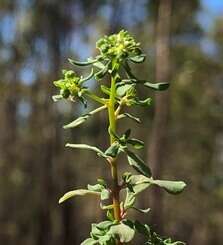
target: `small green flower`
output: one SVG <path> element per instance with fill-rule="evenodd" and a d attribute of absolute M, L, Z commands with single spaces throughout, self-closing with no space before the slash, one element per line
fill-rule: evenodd
<path fill-rule="evenodd" d="M 114 34 L 109 36 L 105 36 L 99 40 L 96 44 L 96 46 L 100 51 L 101 55 L 107 58 L 116 58 L 120 60 L 122 60 L 129 57 L 136 56 L 140 55 L 142 53 L 140 47 L 140 43 L 135 42 L 134 38 L 126 31 L 122 30 L 117 34 Z"/>
<path fill-rule="evenodd" d="M 59 88 L 60 90 L 60 95 L 67 99 L 68 98 L 71 96 L 74 97 L 79 96 L 81 92 L 84 88 L 81 85 L 81 78 L 75 74 L 75 72 L 71 70 L 63 70 L 62 72 L 64 76 L 64 78 L 53 82 L 55 86 Z"/>

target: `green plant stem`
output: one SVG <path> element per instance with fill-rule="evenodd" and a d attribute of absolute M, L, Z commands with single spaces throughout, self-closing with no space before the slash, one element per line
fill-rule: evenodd
<path fill-rule="evenodd" d="M 113 198 L 114 218 L 118 221 L 120 221 L 121 220 L 120 209 L 119 192 L 118 175 L 117 163 L 115 158 L 114 157 L 111 161 L 111 172 L 113 183 L 112 193 L 113 197 Z M 115 133 L 116 131 L 116 125 L 115 106 L 115 95 L 116 91 L 115 84 L 115 76 L 112 76 L 111 83 L 111 91 L 108 105 L 109 125 L 111 131 Z M 110 134 L 110 144 L 114 143 L 115 139 L 113 136 L 113 135 Z"/>

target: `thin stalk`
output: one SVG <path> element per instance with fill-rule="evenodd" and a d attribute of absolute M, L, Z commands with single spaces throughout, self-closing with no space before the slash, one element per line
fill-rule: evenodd
<path fill-rule="evenodd" d="M 115 158 L 114 157 L 111 161 L 111 172 L 113 184 L 112 193 L 113 197 L 113 202 L 114 218 L 118 221 L 122 220 L 121 219 L 120 210 L 119 191 L 118 176 L 117 163 Z M 115 95 L 116 91 L 115 84 L 115 76 L 112 76 L 111 81 L 111 91 L 108 106 L 109 125 L 110 129 L 112 132 L 116 132 L 116 125 L 115 106 Z M 111 133 L 110 135 L 110 144 L 114 143 L 115 139 L 113 135 Z"/>
<path fill-rule="evenodd" d="M 105 105 L 106 103 L 106 99 L 102 98 L 101 98 L 98 96 L 89 92 L 88 90 L 86 93 L 85 91 L 85 95 L 92 99 L 93 100 L 97 102 Z"/>

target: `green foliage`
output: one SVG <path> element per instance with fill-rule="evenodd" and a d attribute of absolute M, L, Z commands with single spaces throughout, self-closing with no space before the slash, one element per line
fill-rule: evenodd
<path fill-rule="evenodd" d="M 67 147 L 94 151 L 108 162 L 111 168 L 113 182 L 112 187 L 108 186 L 105 180 L 98 180 L 97 184 L 93 185 L 88 185 L 87 189 L 74 190 L 65 194 L 59 201 L 59 204 L 75 196 L 93 195 L 98 196 L 101 209 L 106 210 L 108 220 L 102 222 L 98 224 L 93 224 L 89 238 L 82 242 L 82 245 L 91 245 L 95 244 L 108 245 L 113 245 L 123 243 L 127 243 L 133 240 L 136 232 L 144 235 L 146 240 L 144 244 L 156 245 L 175 244 L 184 244 L 180 242 L 172 242 L 171 239 L 164 239 L 151 230 L 148 225 L 126 219 L 129 209 L 134 209 L 143 213 L 150 211 L 150 209 L 143 210 L 135 206 L 135 202 L 138 195 L 146 189 L 155 185 L 163 189 L 171 194 L 177 194 L 183 191 L 186 186 L 184 182 L 180 181 L 157 180 L 153 179 L 151 171 L 149 167 L 135 151 L 144 148 L 144 142 L 135 138 L 131 138 L 131 130 L 129 129 L 120 135 L 117 131 L 116 123 L 123 118 L 128 118 L 140 124 L 140 119 L 124 111 L 125 107 L 140 106 L 149 106 L 151 103 L 151 98 L 139 99 L 137 96 L 137 87 L 142 85 L 147 88 L 160 91 L 168 89 L 169 83 L 151 83 L 145 80 L 137 79 L 133 73 L 129 64 L 131 62 L 136 64 L 141 63 L 146 59 L 140 48 L 140 44 L 133 39 L 128 32 L 123 30 L 116 34 L 103 37 L 98 41 L 96 46 L 100 52 L 95 58 L 88 58 L 86 62 L 81 62 L 68 59 L 72 65 L 83 66 L 91 66 L 91 73 L 85 78 L 78 76 L 74 71 L 63 71 L 64 78 L 54 82 L 54 84 L 59 90 L 59 94 L 53 97 L 55 101 L 63 98 L 74 102 L 78 100 L 87 106 L 87 100 L 93 100 L 101 105 L 92 111 L 79 117 L 72 122 L 64 126 L 64 128 L 71 128 L 76 127 L 84 123 L 91 117 L 98 112 L 107 110 L 109 123 L 108 134 L 110 138 L 110 144 L 107 149 L 99 149 L 98 147 L 85 144 L 66 144 Z M 125 173 L 122 176 L 122 183 L 119 183 L 118 176 L 118 166 L 117 161 L 120 154 L 125 154 L 127 158 L 127 163 L 139 174 Z M 98 81 L 100 81 L 100 88 L 104 98 L 96 94 L 84 83 L 93 77 Z M 109 76 L 111 80 L 110 87 L 104 86 L 101 81 L 105 76 Z M 126 194 L 124 201 L 119 202 L 119 191 L 124 190 Z M 122 75 L 126 73 L 126 77 Z"/>

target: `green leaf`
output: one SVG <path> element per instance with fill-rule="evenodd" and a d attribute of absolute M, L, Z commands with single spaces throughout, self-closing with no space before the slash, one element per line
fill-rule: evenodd
<path fill-rule="evenodd" d="M 116 225 L 115 225 L 110 228 L 109 233 L 111 234 L 119 237 L 121 243 L 127 243 L 131 241 L 134 237 L 135 233 L 134 229 L 130 228 L 130 227 L 123 223 L 120 224 Z"/>
<path fill-rule="evenodd" d="M 96 80 L 99 80 L 103 78 L 106 74 L 108 72 L 109 66 L 111 62 L 109 61 L 104 67 L 104 68 L 99 70 L 99 71 L 94 74 Z"/>
<path fill-rule="evenodd" d="M 104 105 L 104 106 L 99 107 L 92 111 L 76 119 L 70 123 L 66 125 L 63 126 L 64 129 L 73 128 L 78 126 L 83 123 L 87 120 L 88 120 L 89 117 L 107 108 L 108 107 Z"/>
<path fill-rule="evenodd" d="M 151 105 L 152 98 L 151 100 L 151 98 L 147 98 L 144 100 L 139 100 L 138 98 L 134 98 L 136 99 L 132 99 L 134 100 L 133 103 L 135 105 L 137 105 L 145 107 Z"/>
<path fill-rule="evenodd" d="M 105 152 L 104 154 L 106 155 L 114 158 L 118 155 L 120 147 L 118 143 L 116 142 L 114 142 Z"/>
<path fill-rule="evenodd" d="M 54 102 L 56 102 L 64 98 L 63 97 L 62 95 L 53 95 L 52 98 Z"/>
<path fill-rule="evenodd" d="M 142 123 L 141 122 L 140 118 L 138 118 L 134 116 L 130 115 L 132 114 L 126 113 L 122 113 L 124 114 L 120 114 L 118 117 L 118 119 L 125 118 L 126 117 L 133 120 L 134 121 L 138 123 Z"/>
<path fill-rule="evenodd" d="M 105 232 L 97 227 L 97 224 L 92 224 L 92 226 L 91 233 L 90 233 L 92 237 L 92 238 L 97 239 L 101 236 L 105 235 Z"/>
<path fill-rule="evenodd" d="M 82 66 L 88 66 L 98 61 L 96 60 L 98 59 L 88 59 L 88 61 L 84 62 L 76 61 L 72 59 L 68 59 L 69 63 L 73 65 Z"/>
<path fill-rule="evenodd" d="M 127 156 L 128 161 L 131 166 L 137 171 L 142 174 L 148 177 L 151 177 L 151 171 L 148 166 L 146 166 L 143 160 L 138 156 L 134 153 L 128 150 L 126 150 Z"/>
<path fill-rule="evenodd" d="M 107 218 L 111 221 L 114 221 L 115 220 L 113 212 L 109 209 L 108 209 L 106 214 Z"/>
<path fill-rule="evenodd" d="M 90 116 L 90 114 L 86 114 L 84 115 L 83 115 L 80 117 L 76 119 L 70 123 L 66 125 L 63 126 L 64 129 L 73 128 L 78 126 L 86 121 Z"/>
<path fill-rule="evenodd" d="M 124 208 L 127 209 L 131 208 L 135 204 L 136 196 L 135 198 L 135 193 L 131 191 L 128 189 L 127 188 L 126 196 L 124 204 Z"/>
<path fill-rule="evenodd" d="M 92 191 L 84 189 L 77 189 L 79 190 L 70 191 L 64 194 L 64 196 L 59 199 L 59 204 L 75 196 L 83 196 L 88 194 L 93 195 L 100 195 L 100 192 Z"/>
<path fill-rule="evenodd" d="M 98 148 L 97 147 L 84 144 L 68 144 L 70 143 L 66 144 L 66 147 L 76 148 L 81 149 L 85 149 L 95 151 L 98 155 L 103 157 L 106 158 L 108 157 L 104 154 L 105 153 Z"/>
<path fill-rule="evenodd" d="M 132 185 L 133 191 L 135 195 L 141 192 L 147 188 L 152 184 L 149 182 L 148 181 L 149 178 L 143 175 L 131 175 L 133 176 L 129 177 L 128 184 Z"/>
<path fill-rule="evenodd" d="M 138 55 L 133 57 L 129 57 L 130 60 L 135 63 L 141 63 L 145 61 L 146 55 L 142 54 L 140 55 Z"/>
<path fill-rule="evenodd" d="M 81 84 L 86 81 L 90 80 L 94 75 L 94 71 L 95 70 L 91 69 L 91 73 L 86 77 L 80 79 L 82 80 L 79 82 Z"/>
<path fill-rule="evenodd" d="M 80 244 L 83 245 L 96 245 L 97 244 L 98 245 L 98 241 L 93 239 L 94 238 L 89 238 L 85 240 Z"/>
<path fill-rule="evenodd" d="M 130 84 L 125 84 L 118 86 L 116 90 L 117 95 L 121 97 L 123 97 L 129 90 L 134 88 L 134 85 Z"/>
<path fill-rule="evenodd" d="M 143 82 L 144 86 L 155 90 L 162 91 L 167 90 L 169 87 L 169 83 L 152 83 L 148 82 L 144 81 L 146 82 L 140 81 Z"/>
<path fill-rule="evenodd" d="M 98 184 L 99 184 L 105 187 L 107 186 L 106 183 L 107 182 L 103 179 L 102 178 L 98 178 L 97 180 Z"/>
<path fill-rule="evenodd" d="M 144 147 L 144 142 L 140 140 L 132 138 L 133 139 L 129 139 L 128 138 L 127 143 L 132 145 L 135 149 L 140 149 Z"/>
<path fill-rule="evenodd" d="M 111 242 L 111 238 L 113 240 L 111 236 L 112 235 L 105 234 L 105 235 L 100 237 L 99 240 L 99 244 L 102 245 L 114 245 L 114 242 Z"/>
<path fill-rule="evenodd" d="M 89 183 L 87 187 L 89 189 L 87 190 L 93 191 L 100 192 L 106 188 L 102 185 L 100 184 L 90 185 Z"/>
<path fill-rule="evenodd" d="M 93 66 L 94 66 L 100 69 L 104 69 L 105 67 L 105 66 L 102 62 L 98 61 L 94 63 L 93 62 Z"/>
<path fill-rule="evenodd" d="M 152 98 L 151 100 L 151 98 L 147 98 L 144 100 L 139 100 L 139 99 L 135 97 L 135 98 L 128 99 L 126 103 L 127 107 L 128 106 L 136 105 L 145 107 L 151 105 Z"/>
<path fill-rule="evenodd" d="M 127 181 L 127 188 L 126 197 L 124 205 L 125 209 L 132 208 L 134 207 L 135 200 L 137 195 L 146 189 L 152 184 L 148 182 L 146 182 L 148 178 L 143 175 L 129 175 L 129 176 L 123 180 Z"/>
<path fill-rule="evenodd" d="M 141 190 L 140 184 L 141 185 L 146 184 L 150 185 L 156 185 L 164 189 L 168 192 L 172 194 L 177 194 L 183 191 L 186 186 L 186 184 L 182 181 L 177 181 L 159 180 L 155 180 L 151 178 L 149 178 L 143 175 L 133 175 L 128 178 L 128 183 L 134 186 L 133 187 L 134 192 L 137 192 L 137 188 L 140 187 L 140 192 Z"/>
<path fill-rule="evenodd" d="M 173 194 L 178 194 L 182 192 L 186 186 L 185 182 L 181 181 L 176 181 L 160 180 L 151 180 L 151 183 L 156 185 L 166 190 L 168 193 Z"/>
<path fill-rule="evenodd" d="M 101 87 L 101 91 L 106 94 L 109 95 L 110 95 L 110 88 L 106 87 L 108 86 L 103 85 L 99 86 Z"/>
<path fill-rule="evenodd" d="M 98 229 L 103 230 L 109 229 L 113 224 L 114 226 L 114 222 L 110 221 L 106 221 L 108 220 L 104 221 L 103 221 L 96 225 Z"/>
<path fill-rule="evenodd" d="M 101 80 L 106 74 L 108 70 L 108 69 L 106 66 L 104 69 L 100 70 L 96 73 L 95 72 L 94 76 L 96 80 Z"/>
<path fill-rule="evenodd" d="M 101 192 L 101 200 L 105 200 L 109 199 L 110 195 L 110 193 L 107 189 L 103 189 Z"/>
<path fill-rule="evenodd" d="M 150 229 L 148 225 L 146 224 L 142 224 L 138 221 L 136 220 L 134 224 L 136 230 L 140 233 L 146 236 L 146 237 L 150 237 Z"/>

